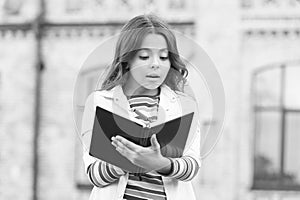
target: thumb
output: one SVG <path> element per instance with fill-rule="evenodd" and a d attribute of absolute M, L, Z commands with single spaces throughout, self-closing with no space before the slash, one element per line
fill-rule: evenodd
<path fill-rule="evenodd" d="M 157 134 L 153 134 L 151 137 L 151 146 L 155 148 L 156 149 L 160 149 L 160 145 L 157 140 L 156 135 Z"/>

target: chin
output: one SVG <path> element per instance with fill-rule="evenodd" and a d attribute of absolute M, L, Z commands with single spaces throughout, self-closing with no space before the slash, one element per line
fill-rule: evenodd
<path fill-rule="evenodd" d="M 153 84 L 149 85 L 143 85 L 143 87 L 149 90 L 153 90 L 158 88 L 162 85 L 160 84 Z"/>

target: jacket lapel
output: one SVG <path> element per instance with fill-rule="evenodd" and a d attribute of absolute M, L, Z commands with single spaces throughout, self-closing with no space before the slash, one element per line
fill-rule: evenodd
<path fill-rule="evenodd" d="M 122 87 L 119 85 L 108 91 L 103 90 L 101 94 L 103 94 L 101 95 L 107 99 L 109 99 L 113 102 L 112 105 L 112 111 L 114 111 L 116 113 L 120 113 L 120 112 L 124 114 L 127 113 L 127 115 L 129 110 L 130 112 L 130 107 L 126 97 L 123 92 Z"/>
<path fill-rule="evenodd" d="M 112 102 L 113 100 L 112 107 L 112 112 L 117 114 L 121 116 L 129 119 L 143 126 L 145 126 L 147 125 L 140 120 L 136 118 L 136 114 L 134 113 L 130 107 L 129 103 L 126 96 L 125 95 L 121 86 L 119 85 L 114 88 L 105 95 L 106 98 L 110 98 Z"/>
<path fill-rule="evenodd" d="M 158 115 L 158 120 L 152 124 L 154 126 L 157 124 L 163 123 L 167 121 L 180 115 L 181 113 L 179 108 L 177 104 L 178 104 L 177 100 L 178 100 L 176 93 L 167 86 L 162 84 L 161 89 L 160 100 L 159 104 Z M 132 120 L 137 122 L 137 123 L 141 124 L 141 122 L 140 121 L 136 119 L 134 114 L 131 110 L 130 106 L 121 86 L 119 85 L 109 91 L 103 91 L 102 95 L 106 98 L 110 99 L 113 101 L 112 106 L 112 111 L 124 117 L 127 117 Z"/>
<path fill-rule="evenodd" d="M 176 94 L 167 86 L 166 85 L 162 85 L 161 88 L 160 100 L 158 112 L 158 118 L 157 122 L 152 125 L 163 123 L 179 115 L 178 110 L 176 105 L 175 105 L 177 102 Z"/>

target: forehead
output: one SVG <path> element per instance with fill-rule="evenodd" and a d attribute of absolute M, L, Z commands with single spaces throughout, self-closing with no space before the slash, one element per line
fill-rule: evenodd
<path fill-rule="evenodd" d="M 147 35 L 146 35 L 142 42 L 140 49 L 141 47 L 141 49 L 145 48 L 150 49 L 167 49 L 167 43 L 165 39 L 162 35 L 158 34 L 149 34 Z"/>

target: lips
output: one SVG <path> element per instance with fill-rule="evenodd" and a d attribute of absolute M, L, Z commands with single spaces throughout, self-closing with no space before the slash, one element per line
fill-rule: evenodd
<path fill-rule="evenodd" d="M 150 74 L 145 77 L 149 78 L 160 78 L 160 76 L 156 74 Z"/>

